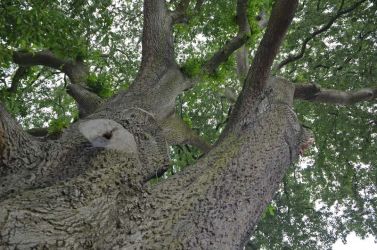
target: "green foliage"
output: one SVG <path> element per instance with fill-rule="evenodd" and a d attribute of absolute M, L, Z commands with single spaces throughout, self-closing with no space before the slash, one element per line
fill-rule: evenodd
<path fill-rule="evenodd" d="M 113 92 L 112 91 L 111 82 L 111 78 L 105 74 L 101 74 L 97 76 L 96 76 L 92 74 L 88 78 L 87 85 L 90 87 L 92 91 L 98 95 L 103 98 L 107 98 L 111 96 Z"/>
<path fill-rule="evenodd" d="M 197 76 L 201 73 L 201 69 L 203 60 L 202 60 L 195 58 L 190 58 L 183 64 L 181 68 L 182 70 L 187 76 L 192 77 Z"/>
<path fill-rule="evenodd" d="M 58 134 L 62 132 L 64 128 L 68 127 L 68 126 L 70 122 L 65 119 L 61 118 L 57 118 L 59 119 L 52 119 L 50 122 L 48 130 L 49 134 Z"/>
<path fill-rule="evenodd" d="M 49 126 L 50 133 L 58 133 L 77 117 L 75 103 L 65 92 L 66 78 L 58 72 L 34 66 L 20 82 L 16 93 L 7 92 L 17 65 L 12 64 L 12 51 L 22 49 L 30 51 L 49 49 L 63 58 L 83 57 L 91 69 L 88 86 L 101 97 L 107 98 L 120 88 L 127 88 L 134 78 L 139 67 L 141 46 L 139 41 L 142 29 L 142 1 L 77 0 L 59 1 L 25 0 L 8 0 L 0 2 L 0 100 L 25 128 Z M 329 249 L 337 239 L 344 239 L 352 230 L 361 236 L 370 234 L 376 237 L 377 185 L 377 132 L 376 119 L 377 109 L 375 103 L 368 102 L 346 107 L 297 101 L 294 108 L 300 120 L 312 129 L 316 137 L 316 144 L 304 159 L 291 168 L 274 200 L 267 208 L 253 236 L 252 245 L 259 249 Z M 288 65 L 280 72 L 274 72 L 298 83 L 315 82 L 326 88 L 349 90 L 375 86 L 377 77 L 376 2 L 368 0 L 352 12 L 335 21 L 331 28 L 310 41 L 304 57 Z M 198 76 L 203 63 L 227 41 L 237 34 L 238 28 L 235 22 L 235 0 L 204 1 L 201 12 L 194 11 L 194 6 L 190 5 L 188 23 L 174 26 L 175 50 L 178 62 L 187 76 Z M 239 92 L 242 87 L 235 72 L 235 61 L 233 56 L 211 76 L 201 76 L 203 81 L 177 98 L 177 113 L 195 130 L 213 144 L 225 126 L 231 104 L 223 97 L 223 88 L 228 87 Z M 340 7 L 340 1 L 328 0 L 324 1 L 302 1 L 276 62 L 280 62 L 289 54 L 298 52 L 303 41 L 312 32 L 324 26 Z M 261 10 L 271 13 L 272 0 L 250 1 L 248 16 L 252 30 L 248 44 L 251 61 L 264 31 L 257 27 L 255 16 Z M 202 155 L 197 148 L 179 145 L 171 148 L 171 168 L 164 177 L 175 174 L 196 161 Z M 344 10 L 356 1 L 344 0 Z"/>

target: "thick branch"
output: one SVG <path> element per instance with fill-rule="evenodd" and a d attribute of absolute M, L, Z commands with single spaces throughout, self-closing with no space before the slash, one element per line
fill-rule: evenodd
<path fill-rule="evenodd" d="M 283 60 L 277 67 L 278 70 L 285 66 L 286 65 L 302 58 L 303 57 L 307 47 L 307 44 L 318 35 L 328 30 L 332 26 L 335 21 L 343 15 L 352 11 L 358 7 L 361 4 L 367 0 L 362 0 L 357 2 L 349 8 L 342 10 L 342 8 L 344 1 L 342 1 L 342 4 L 339 10 L 336 15 L 331 18 L 328 22 L 328 23 L 323 26 L 310 34 L 304 41 L 299 52 L 300 53 L 290 55 L 287 59 Z"/>
<path fill-rule="evenodd" d="M 40 156 L 39 154 L 40 152 L 36 142 L 34 142 L 31 138 L 17 123 L 8 113 L 0 102 L 0 176 L 4 175 L 10 172 L 13 172 L 22 167 L 27 166 L 32 167 L 34 160 Z"/>
<path fill-rule="evenodd" d="M 103 101 L 99 96 L 92 92 L 88 90 L 84 87 L 76 84 L 71 84 L 67 86 L 67 93 L 73 97 L 77 103 L 79 108 L 80 118 L 86 117 L 87 116 L 92 113 L 99 108 L 99 107 L 103 102 Z"/>
<path fill-rule="evenodd" d="M 202 152 L 207 153 L 211 149 L 211 145 L 207 142 L 200 136 L 196 133 L 180 118 L 174 114 L 161 122 L 161 127 L 169 145 L 188 144 L 198 147 Z"/>
<path fill-rule="evenodd" d="M 34 52 L 14 52 L 13 55 L 13 60 L 16 64 L 24 66 L 33 66 L 40 65 L 60 70 L 62 70 L 64 64 L 68 63 L 68 61 L 57 58 L 51 51 L 44 50 L 46 51 Z"/>
<path fill-rule="evenodd" d="M 282 42 L 288 28 L 293 18 L 298 2 L 294 0 L 281 0 L 276 3 L 272 11 L 270 19 L 268 23 L 267 29 L 260 44 L 256 53 L 255 58 L 251 67 L 244 85 L 248 86 L 252 86 L 253 92 L 254 90 L 257 95 L 264 87 L 270 71 L 270 68 L 278 52 L 278 50 Z"/>
<path fill-rule="evenodd" d="M 68 60 L 59 58 L 50 51 L 46 50 L 38 52 L 13 52 L 13 61 L 17 64 L 23 66 L 35 66 L 39 65 L 48 67 L 59 70 L 67 74 L 73 84 L 85 85 L 89 73 L 88 68 L 83 62 L 78 60 L 76 61 Z"/>
<path fill-rule="evenodd" d="M 250 66 L 249 58 L 248 54 L 249 54 L 248 48 L 245 43 L 240 49 L 238 49 L 236 53 L 237 71 L 238 76 L 242 84 L 246 77 L 248 70 Z M 260 29 L 265 29 L 268 23 L 268 18 L 265 12 L 261 11 L 256 17 L 257 22 Z"/>
<path fill-rule="evenodd" d="M 12 79 L 11 86 L 8 90 L 9 92 L 14 93 L 17 91 L 20 80 L 27 75 L 29 67 L 25 66 L 20 66 L 16 71 Z"/>
<path fill-rule="evenodd" d="M 232 113 L 228 126 L 225 131 L 234 129 L 240 125 L 249 115 L 253 113 L 256 106 L 255 103 L 260 96 L 265 86 L 270 73 L 270 69 L 289 26 L 292 20 L 298 4 L 298 0 L 281 0 L 276 2 L 273 8 L 266 31 L 258 48 L 253 62 L 250 68 L 240 95 L 235 106 L 234 112 Z"/>
<path fill-rule="evenodd" d="M 314 84 L 310 84 L 306 85 L 300 85 L 295 87 L 295 92 L 294 97 L 298 99 L 308 100 L 308 101 L 324 103 L 344 105 L 351 105 L 359 102 L 371 100 L 377 98 L 377 88 L 366 88 L 354 91 L 343 91 L 328 89 L 321 89 L 318 85 Z"/>
<path fill-rule="evenodd" d="M 38 52 L 14 52 L 13 57 L 13 61 L 20 66 L 13 79 L 15 83 L 19 81 L 18 71 L 27 67 L 40 65 L 59 70 L 66 74 L 69 78 L 72 84 L 68 86 L 68 93 L 74 98 L 78 105 L 80 116 L 84 117 L 90 114 L 96 110 L 102 102 L 101 98 L 94 93 L 86 89 L 85 88 L 89 72 L 88 67 L 80 60 L 73 61 L 59 58 L 50 51 L 42 51 Z M 16 84 L 11 84 L 15 85 L 16 88 Z"/>
<path fill-rule="evenodd" d="M 144 18 L 142 42 L 142 69 L 145 69 L 145 67 L 160 67 L 163 65 L 171 65 L 174 61 L 173 41 L 172 30 L 172 22 L 171 18 L 168 14 L 168 11 L 164 0 L 146 0 L 144 3 Z"/>
<path fill-rule="evenodd" d="M 232 53 L 246 43 L 246 42 L 249 38 L 248 34 L 244 33 L 241 33 L 232 39 L 226 42 L 226 44 L 209 59 L 205 64 L 203 68 L 204 71 L 209 74 L 213 74 L 219 66 L 221 64 L 227 60 Z"/>
<path fill-rule="evenodd" d="M 237 74 L 242 84 L 247 74 L 249 68 L 249 64 L 248 49 L 245 44 L 242 46 L 236 52 L 236 60 L 237 70 Z"/>
<path fill-rule="evenodd" d="M 213 74 L 220 64 L 226 61 L 232 53 L 238 49 L 246 43 L 249 38 L 250 34 L 250 28 L 247 17 L 248 1 L 246 0 L 237 0 L 237 16 L 236 20 L 239 27 L 239 30 L 237 36 L 230 40 L 226 42 L 226 44 L 221 48 L 204 64 L 203 69 L 206 73 Z"/>

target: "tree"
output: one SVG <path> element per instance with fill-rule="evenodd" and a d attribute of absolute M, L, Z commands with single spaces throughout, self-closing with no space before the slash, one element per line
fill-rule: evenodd
<path fill-rule="evenodd" d="M 345 108 L 320 103 L 346 105 L 375 100 L 377 89 L 371 87 L 375 78 L 375 3 L 371 1 L 312 2 L 299 4 L 297 17 L 279 54 L 279 50 L 299 3 L 293 0 L 279 0 L 271 7 L 270 0 L 252 4 L 246 0 L 209 2 L 184 0 L 180 1 L 146 0 L 143 4 L 102 1 L 76 1 L 52 2 L 47 8 L 43 1 L 6 1 L 2 3 L 1 54 L 4 59 L 1 63 L 4 85 L 0 110 L 0 198 L 0 245 L 9 248 L 34 248 L 217 249 L 242 249 L 262 216 L 263 218 L 249 245 L 279 247 L 327 247 L 339 237 L 352 230 L 364 235 L 369 232 L 377 235 L 375 224 L 376 201 L 375 196 L 376 160 L 372 155 L 376 147 L 375 106 L 368 102 Z M 211 96 L 195 98 L 195 92 L 185 92 L 196 88 L 197 93 L 220 92 L 229 97 L 229 89 L 224 87 L 228 81 L 236 93 L 238 84 L 242 82 L 242 88 L 227 118 L 228 103 L 216 110 L 217 116 L 206 123 L 216 129 L 203 128 L 209 138 L 203 138 L 189 126 L 200 119 L 190 119 L 182 112 L 176 112 L 176 107 L 185 108 L 183 102 L 197 101 L 191 108 L 203 102 L 210 103 Z M 299 123 L 293 108 L 293 99 L 302 99 L 304 103 L 294 103 L 300 117 L 316 134 L 315 165 L 304 169 L 290 168 L 313 142 L 312 133 Z M 325 223 L 323 219 L 335 203 L 346 208 L 342 219 L 357 218 L 355 225 L 340 220 L 327 230 L 321 229 Z M 173 157 L 173 166 L 177 168 L 177 160 L 187 156 L 196 158 L 194 164 L 176 173 L 169 159 L 169 146 L 188 144 L 197 147 L 178 147 Z M 253 18 L 262 10 L 270 16 L 266 30 L 262 32 Z M 46 118 L 42 113 L 30 118 L 29 111 L 51 105 L 55 119 Z M 52 96 L 48 102 L 27 97 L 27 90 Z M 335 128 L 332 123 L 342 119 L 348 123 L 330 136 L 328 131 Z M 24 129 L 6 112 L 5 107 L 28 129 Z M 327 89 L 313 83 L 304 83 L 314 80 L 334 89 Z M 320 110 L 325 112 L 326 122 L 316 117 Z M 196 44 L 204 50 L 194 50 L 195 40 L 193 36 L 204 44 Z M 51 80 L 59 83 L 51 92 L 48 84 Z M 357 140 L 351 145 L 343 146 L 348 137 Z M 137 56 L 140 36 L 142 47 L 141 59 Z M 311 232 L 320 236 L 305 239 Z M 49 122 L 48 130 L 35 128 L 45 126 Z M 354 153 L 355 148 L 362 149 L 363 153 Z M 248 55 L 253 61 L 248 67 Z M 11 71 L 12 81 L 6 80 Z M 78 106 L 73 108 L 71 97 Z"/>

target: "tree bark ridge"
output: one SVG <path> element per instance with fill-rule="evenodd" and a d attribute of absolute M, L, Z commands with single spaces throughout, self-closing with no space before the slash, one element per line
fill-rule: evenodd
<path fill-rule="evenodd" d="M 266 31 L 258 48 L 252 64 L 248 73 L 242 90 L 231 115 L 225 131 L 226 133 L 230 130 L 239 130 L 242 123 L 250 113 L 254 113 L 257 106 L 258 98 L 262 93 L 264 89 L 270 73 L 270 69 L 287 30 L 292 20 L 298 4 L 298 0 L 282 0 L 276 2 L 273 8 Z"/>

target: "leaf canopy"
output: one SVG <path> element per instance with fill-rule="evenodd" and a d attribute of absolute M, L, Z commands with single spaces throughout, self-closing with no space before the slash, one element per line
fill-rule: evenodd
<path fill-rule="evenodd" d="M 64 1 L 18 0 L 5 0 L 0 5 L 0 99 L 25 128 L 48 127 L 50 133 L 58 132 L 78 117 L 73 99 L 66 94 L 67 77 L 61 72 L 44 67 L 31 67 L 20 81 L 16 93 L 8 91 L 17 67 L 12 61 L 12 51 L 22 50 L 34 52 L 49 49 L 63 58 L 83 58 L 90 67 L 89 87 L 103 98 L 108 98 L 118 90 L 128 88 L 136 75 L 141 57 L 142 1 L 88 1 L 76 0 Z M 303 124 L 311 128 L 315 135 L 316 145 L 290 171 L 285 177 L 280 191 L 267 209 L 248 247 L 272 249 L 329 249 L 337 239 L 344 239 L 352 230 L 362 237 L 370 234 L 377 238 L 377 106 L 375 102 L 367 102 L 345 107 L 301 101 L 296 101 L 294 108 Z M 377 82 L 377 5 L 375 1 L 360 1 L 357 7 L 335 19 L 328 29 L 315 36 L 308 42 L 304 55 L 299 59 L 274 72 L 297 82 L 316 82 L 324 88 L 344 90 L 350 90 L 376 86 Z M 174 26 L 176 59 L 187 75 L 194 76 L 200 74 L 200 65 L 228 40 L 237 34 L 235 0 L 204 1 L 200 10 L 195 9 L 195 4 L 190 5 L 187 22 Z M 177 99 L 177 113 L 194 129 L 211 142 L 215 142 L 226 123 L 231 104 L 224 96 L 224 88 L 230 88 L 238 93 L 242 86 L 235 69 L 235 57 L 233 56 L 212 75 L 205 76 L 201 82 Z M 276 62 L 277 64 L 292 54 L 298 54 L 305 40 L 314 32 L 326 26 L 336 14 L 351 7 L 357 2 L 350 0 L 302 1 Z M 269 14 L 273 1 L 269 0 L 251 1 L 248 13 L 252 33 L 247 45 L 252 59 L 263 32 L 258 26 L 254 17 L 262 10 Z M 173 164 L 168 174 L 173 174 L 194 162 L 201 155 L 198 150 L 190 146 L 173 147 L 171 156 Z M 176 1 L 170 1 L 169 6 L 173 9 Z"/>

